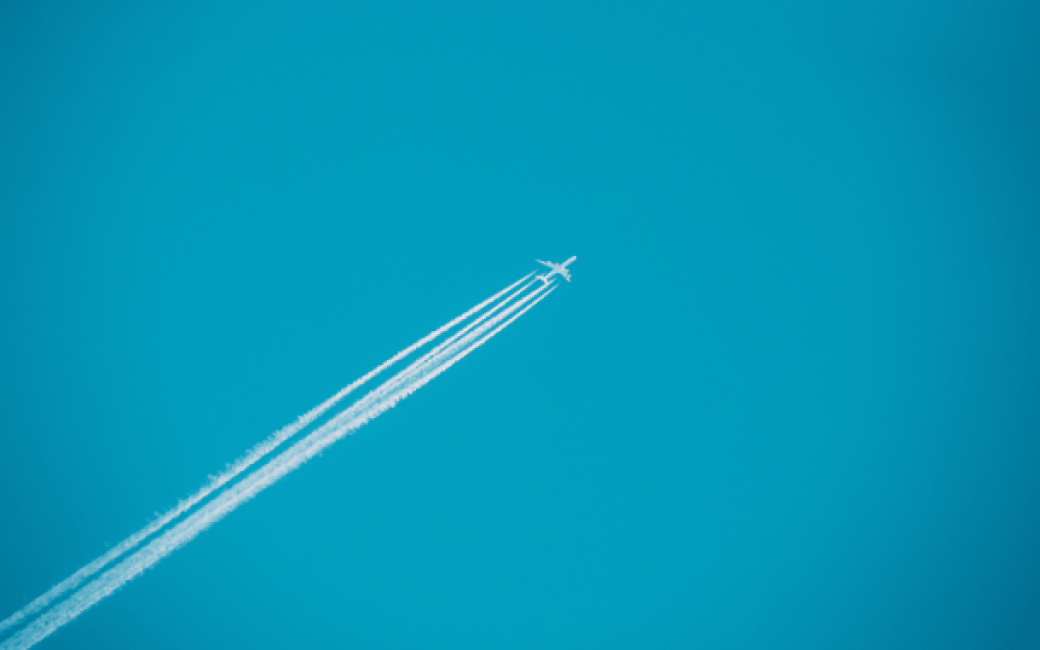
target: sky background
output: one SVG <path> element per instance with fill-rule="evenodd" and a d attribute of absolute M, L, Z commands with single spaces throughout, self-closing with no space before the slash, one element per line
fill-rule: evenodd
<path fill-rule="evenodd" d="M 1040 639 L 1040 6 L 1034 2 L 717 2 L 607 3 L 5 2 L 0 11 L 0 611 L 3 618 L 145 524 L 257 442 L 410 343 L 546 260 L 578 255 L 573 281 L 429 386 L 288 477 L 41 644 L 40 648 L 1038 648 Z"/>

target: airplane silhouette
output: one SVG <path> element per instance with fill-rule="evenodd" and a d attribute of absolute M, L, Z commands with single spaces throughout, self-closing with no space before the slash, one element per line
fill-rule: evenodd
<path fill-rule="evenodd" d="M 571 279 L 570 272 L 566 267 L 574 261 L 576 260 L 576 256 L 572 256 L 571 258 L 560 264 L 538 260 L 535 261 L 549 267 L 553 270 L 547 274 L 535 276 L 548 286 L 549 280 L 553 275 L 560 274 L 568 283 Z"/>

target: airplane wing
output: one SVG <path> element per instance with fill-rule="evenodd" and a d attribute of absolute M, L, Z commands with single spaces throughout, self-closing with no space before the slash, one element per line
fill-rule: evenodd
<path fill-rule="evenodd" d="M 564 269 L 561 273 L 565 279 L 569 282 L 570 282 L 571 278 L 570 272 L 568 270 Z"/>
<path fill-rule="evenodd" d="M 550 262 L 546 262 L 541 260 L 536 260 L 536 261 L 548 267 L 553 268 L 554 264 Z"/>

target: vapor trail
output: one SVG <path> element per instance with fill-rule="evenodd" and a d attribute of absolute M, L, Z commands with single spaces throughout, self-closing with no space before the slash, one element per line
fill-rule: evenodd
<path fill-rule="evenodd" d="M 237 507 L 335 442 L 384 412 L 449 368 L 511 323 L 548 295 L 544 294 L 503 323 L 498 323 L 547 288 L 543 285 L 474 331 L 446 347 L 442 343 L 439 354 L 430 353 L 397 374 L 357 403 L 294 445 L 167 531 L 44 614 L 0 645 L 0 650 L 26 650 L 196 536 Z M 499 309 L 520 292 L 516 292 L 491 311 Z M 496 296 L 516 286 L 518 281 Z"/>
<path fill-rule="evenodd" d="M 464 327 L 459 332 L 455 333 L 411 364 L 409 367 L 416 366 L 439 354 L 448 346 L 510 302 L 519 294 L 527 290 L 535 281 L 530 281 L 519 289 L 508 296 L 496 305 L 482 314 Z M 503 293 L 525 279 L 525 277 L 499 294 Z"/>
<path fill-rule="evenodd" d="M 299 444 L 321 436 L 324 432 L 333 431 L 349 422 L 373 403 L 399 387 L 429 371 L 444 360 L 455 354 L 463 347 L 495 325 L 546 289 L 548 285 L 543 285 L 519 300 L 511 304 L 506 310 L 472 332 L 454 342 L 450 339 L 423 357 L 417 360 L 375 389 L 363 398 L 332 418 Z M 514 297 L 515 293 L 480 318 L 487 316 L 493 311 L 501 307 Z M 281 456 L 270 463 L 278 462 Z M 452 337 L 457 338 L 462 332 Z"/>
<path fill-rule="evenodd" d="M 346 396 L 389 367 L 443 334 L 530 278 L 529 274 L 498 292 L 396 354 L 363 376 L 342 389 L 328 399 L 301 416 L 295 421 L 272 434 L 241 457 L 226 467 L 225 471 L 215 476 L 195 493 L 180 501 L 177 505 L 88 564 L 32 601 L 0 623 L 0 632 L 20 623 L 44 608 L 161 529 L 257 462 L 291 437 L 320 417 Z"/>

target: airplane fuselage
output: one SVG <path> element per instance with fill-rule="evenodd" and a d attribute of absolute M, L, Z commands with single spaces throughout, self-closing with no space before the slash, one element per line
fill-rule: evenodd
<path fill-rule="evenodd" d="M 535 276 L 547 285 L 551 277 L 555 275 L 561 275 L 565 280 L 570 281 L 570 273 L 566 267 L 574 261 L 576 260 L 576 256 L 573 256 L 561 264 L 537 260 L 536 261 L 552 269 L 548 274 Z"/>

